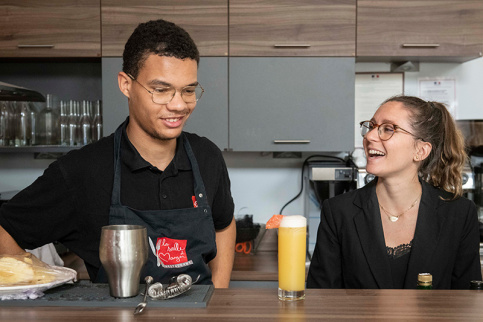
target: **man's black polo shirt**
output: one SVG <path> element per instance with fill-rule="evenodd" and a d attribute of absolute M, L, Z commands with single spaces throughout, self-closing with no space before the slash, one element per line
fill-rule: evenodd
<path fill-rule="evenodd" d="M 54 241 L 60 242 L 84 259 L 91 279 L 95 279 L 100 263 L 98 250 L 102 225 L 107 225 L 114 175 L 113 134 L 79 150 L 74 150 L 52 163 L 34 183 L 19 193 L 0 209 L 0 224 L 17 242 L 22 248 L 33 249 Z M 160 171 L 144 160 L 128 140 L 124 126 L 121 148 L 122 169 L 121 176 L 121 201 L 123 205 L 140 210 L 175 209 L 193 207 L 193 176 L 190 163 L 180 138 L 177 139 L 177 146 L 174 159 L 164 171 Z M 208 139 L 185 132 L 198 163 L 212 212 L 215 229 L 223 229 L 229 225 L 233 217 L 234 206 L 230 190 L 230 183 L 225 163 L 220 150 Z"/>

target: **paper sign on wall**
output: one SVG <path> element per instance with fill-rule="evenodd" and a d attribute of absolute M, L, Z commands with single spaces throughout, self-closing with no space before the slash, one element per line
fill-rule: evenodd
<path fill-rule="evenodd" d="M 445 104 L 448 110 L 454 118 L 456 115 L 456 80 L 451 78 L 425 78 L 423 79 L 419 79 L 419 97 L 425 100 L 439 102 Z"/>
<path fill-rule="evenodd" d="M 360 132 L 360 127 L 359 122 L 366 120 L 370 120 L 381 103 L 392 96 L 404 94 L 404 73 L 357 73 L 355 80 L 355 148 L 359 148 L 363 146 L 363 141 Z"/>

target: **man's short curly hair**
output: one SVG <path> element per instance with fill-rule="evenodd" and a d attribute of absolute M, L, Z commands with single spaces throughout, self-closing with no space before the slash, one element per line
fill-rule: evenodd
<path fill-rule="evenodd" d="M 161 56 L 172 57 L 183 59 L 189 58 L 195 60 L 199 63 L 199 52 L 196 45 L 188 33 L 182 28 L 171 22 L 160 19 L 154 20 L 139 24 L 130 37 L 127 42 L 123 54 L 123 71 L 130 74 L 136 78 L 145 61 L 149 55 L 154 54 Z"/>

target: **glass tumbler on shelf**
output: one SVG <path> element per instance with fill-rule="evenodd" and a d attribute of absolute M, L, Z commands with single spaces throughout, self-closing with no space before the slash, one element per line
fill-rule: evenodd
<path fill-rule="evenodd" d="M 29 109 L 30 129 L 30 145 L 34 145 L 38 144 L 37 136 L 38 132 L 37 128 L 38 120 L 38 115 L 36 106 L 32 103 L 29 103 Z"/>
<path fill-rule="evenodd" d="M 53 94 L 47 94 L 46 103 L 45 107 L 40 111 L 39 116 L 38 123 L 39 137 L 39 144 L 44 145 L 53 145 L 57 144 L 57 121 L 55 113 L 53 109 Z"/>
<path fill-rule="evenodd" d="M 90 113 L 89 102 L 85 100 L 83 101 L 82 102 L 82 112 L 80 120 L 81 130 L 81 140 L 80 144 L 82 145 L 86 145 L 92 143 L 92 138 L 91 119 L 91 115 Z"/>
<path fill-rule="evenodd" d="M 77 137 L 77 127 L 76 106 L 76 102 L 72 100 L 70 100 L 68 104 L 68 115 L 69 135 L 68 133 L 69 141 L 69 145 L 73 147 L 76 143 Z"/>
<path fill-rule="evenodd" d="M 9 137 L 8 144 L 10 146 L 15 146 L 16 117 L 15 112 L 16 114 L 16 106 L 17 102 L 15 101 L 12 101 L 8 102 L 8 110 L 9 108 L 8 121 L 9 125 L 8 126 L 8 139 Z"/>
<path fill-rule="evenodd" d="M 8 146 L 10 142 L 10 129 L 11 125 L 10 122 L 10 112 L 9 103 L 6 101 L 0 101 L 0 146 Z"/>
<path fill-rule="evenodd" d="M 66 146 L 70 145 L 69 116 L 69 105 L 67 101 L 61 101 L 60 104 L 60 118 L 59 122 L 60 130 L 60 145 L 65 146 Z"/>
<path fill-rule="evenodd" d="M 278 235 L 278 253 L 279 279 L 278 296 L 280 300 L 287 301 L 293 301 L 305 299 L 305 279 L 306 245 L 307 231 L 306 217 L 298 215 L 296 216 L 284 216 L 280 224 Z"/>
<path fill-rule="evenodd" d="M 15 146 L 17 147 L 30 145 L 31 132 L 30 111 L 28 102 L 17 102 L 16 106 L 15 119 Z"/>
<path fill-rule="evenodd" d="M 103 127 L 102 108 L 102 104 L 100 100 L 98 100 L 94 102 L 94 106 L 93 111 L 94 111 L 94 115 L 92 123 L 92 137 L 93 141 L 97 141 L 101 139 L 103 136 Z"/>
<path fill-rule="evenodd" d="M 75 139 L 75 145 L 82 145 L 82 139 L 81 122 L 81 111 L 80 102 L 78 101 L 74 101 L 75 111 L 76 128 Z"/>

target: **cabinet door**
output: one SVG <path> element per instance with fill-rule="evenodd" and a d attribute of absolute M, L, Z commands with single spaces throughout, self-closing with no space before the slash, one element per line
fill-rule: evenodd
<path fill-rule="evenodd" d="M 127 97 L 121 92 L 119 88 L 117 76 L 120 71 L 122 71 L 122 58 L 106 58 L 102 57 L 102 94 L 104 131 L 104 136 L 107 136 L 114 132 L 117 128 L 126 118 L 129 114 L 128 103 Z"/>
<path fill-rule="evenodd" d="M 228 148 L 228 58 L 224 57 L 201 57 L 198 73 L 198 80 L 205 91 L 196 106 L 194 111 L 186 123 L 185 130 L 206 137 L 212 141 L 222 150 Z"/>
<path fill-rule="evenodd" d="M 288 0 L 235 0 L 230 2 L 229 12 L 230 20 L 229 24 L 230 32 L 230 56 L 355 56 L 356 0 L 302 0 L 298 1 Z"/>
<path fill-rule="evenodd" d="M 12 1 L 0 2 L 0 57 L 100 57 L 100 0 L 54 0 L 44 1 L 32 0 Z"/>
<path fill-rule="evenodd" d="M 200 61 L 198 76 L 198 80 L 205 90 L 205 92 L 197 104 L 193 113 L 190 117 L 186 125 L 185 130 L 208 138 L 216 144 L 222 150 L 228 147 L 228 105 L 227 62 L 228 58 L 220 57 L 202 57 Z M 122 69 L 122 58 L 102 58 L 102 91 L 104 122 L 104 135 L 106 136 L 115 131 L 118 126 L 122 123 L 129 114 L 128 105 L 128 100 L 119 89 L 117 79 L 117 75 Z"/>
<path fill-rule="evenodd" d="M 406 57 L 430 57 L 434 59 L 447 57 L 447 60 L 462 61 L 481 56 L 483 51 L 483 1 L 479 0 L 389 0 L 359 0 L 357 12 L 357 56 L 376 57 L 380 56 L 393 57 L 397 56 Z"/>
<path fill-rule="evenodd" d="M 191 36 L 197 45 L 202 56 L 226 56 L 228 52 L 228 0 L 206 0 L 202 1 L 184 0 L 173 1 L 169 0 L 102 0 L 102 56 L 122 56 L 125 43 L 139 23 L 146 22 L 150 20 L 163 19 L 176 23 L 185 29 Z"/>
<path fill-rule="evenodd" d="M 355 67 L 354 58 L 272 58 L 230 58 L 229 66 L 230 93 L 229 91 L 230 116 L 229 129 L 230 147 L 236 151 L 352 151 L 354 147 L 354 113 Z"/>

